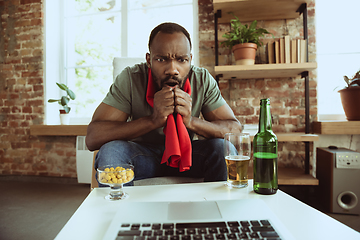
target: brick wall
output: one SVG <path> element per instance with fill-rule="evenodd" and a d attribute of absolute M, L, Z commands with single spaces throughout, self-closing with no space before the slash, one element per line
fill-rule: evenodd
<path fill-rule="evenodd" d="M 44 67 L 44 61 L 43 57 L 44 51 L 44 0 L 0 0 L 0 14 L 1 18 L 0 31 L 0 174 L 7 175 L 32 175 L 76 177 L 75 137 L 38 137 L 30 136 L 29 126 L 33 124 L 42 124 L 44 119 L 44 81 L 43 77 Z"/>
<path fill-rule="evenodd" d="M 31 175 L 69 177 L 76 178 L 76 164 L 75 137 L 46 137 L 30 136 L 29 126 L 33 124 L 42 124 L 44 120 L 44 81 L 43 77 L 44 67 L 44 0 L 0 0 L 0 15 L 1 19 L 0 30 L 0 175 Z M 279 132 L 304 131 L 304 81 L 298 77 L 288 79 L 224 80 L 219 83 L 224 96 L 240 121 L 246 124 L 258 123 L 259 98 L 270 97 L 273 115 L 275 120 L 274 129 Z M 199 10 L 200 64 L 208 69 L 213 73 L 214 61 L 214 35 L 213 8 L 211 0 L 199 0 Z M 259 25 L 266 28 L 278 38 L 288 33 L 292 36 L 302 36 L 302 18 L 294 20 L 288 20 L 260 22 Z M 303 143 L 279 143 L 280 155 L 280 165 L 291 165 L 302 166 L 304 158 L 304 148 Z M 309 27 L 310 61 L 314 61 L 315 57 L 314 16 L 314 3 L 309 3 Z M 316 118 L 316 77 L 311 72 L 310 79 L 310 91 L 311 117 Z M 227 49 L 220 48 L 220 64 L 230 63 L 232 59 Z M 220 30 L 226 30 L 229 26 L 221 25 Z M 262 57 L 258 56 L 257 61 L 261 61 Z"/>

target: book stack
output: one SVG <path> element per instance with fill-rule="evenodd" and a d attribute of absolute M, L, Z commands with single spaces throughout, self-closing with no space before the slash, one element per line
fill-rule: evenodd
<path fill-rule="evenodd" d="M 268 60 L 268 64 L 280 64 L 287 63 L 285 64 L 294 63 L 305 63 L 307 58 L 307 40 L 301 39 L 290 39 L 290 36 L 286 36 L 276 40 L 267 44 Z"/>

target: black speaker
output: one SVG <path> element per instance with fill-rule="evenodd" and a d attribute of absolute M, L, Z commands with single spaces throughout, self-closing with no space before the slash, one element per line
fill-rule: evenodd
<path fill-rule="evenodd" d="M 327 148 L 316 148 L 316 155 L 317 160 L 316 165 L 316 177 L 319 181 L 319 199 L 324 205 L 326 211 L 334 213 L 353 214 L 360 214 L 360 153 L 344 148 L 338 148 L 334 146 L 331 146 Z"/>

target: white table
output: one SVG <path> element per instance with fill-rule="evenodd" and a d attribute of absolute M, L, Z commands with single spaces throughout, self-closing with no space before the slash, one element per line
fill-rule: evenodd
<path fill-rule="evenodd" d="M 252 186 L 252 180 L 249 180 L 249 187 L 242 189 L 230 189 L 224 185 L 224 182 L 181 184 L 161 185 L 126 187 L 125 191 L 131 196 L 125 200 L 117 201 L 108 201 L 103 198 L 108 194 L 110 188 L 97 188 L 92 191 L 56 237 L 57 240 L 80 239 L 102 239 L 109 225 L 117 210 L 120 208 L 123 201 L 194 201 L 217 200 L 233 199 L 256 198 L 260 198 L 267 204 L 293 235 L 297 239 L 302 240 L 317 239 L 360 239 L 360 233 L 350 228 L 334 219 L 307 205 L 279 190 L 275 195 L 261 195 L 254 193 Z"/>

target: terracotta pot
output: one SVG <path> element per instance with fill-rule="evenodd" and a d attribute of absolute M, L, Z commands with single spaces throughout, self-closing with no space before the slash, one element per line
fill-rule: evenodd
<path fill-rule="evenodd" d="M 232 51 L 234 54 L 234 55 L 236 62 L 237 65 L 252 65 L 255 63 L 255 59 L 257 47 L 258 46 L 254 43 L 242 43 L 244 44 L 239 44 L 235 45 L 232 47 Z"/>
<path fill-rule="evenodd" d="M 344 110 L 347 120 L 352 121 L 360 121 L 360 86 L 358 87 L 352 87 L 343 89 L 338 91 L 340 94 L 341 100 Z"/>

